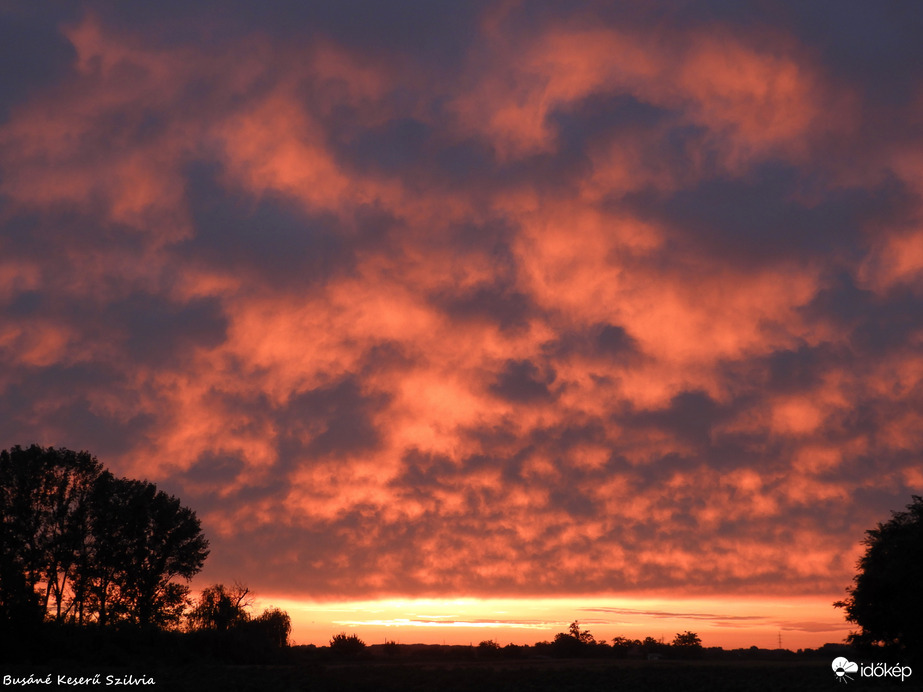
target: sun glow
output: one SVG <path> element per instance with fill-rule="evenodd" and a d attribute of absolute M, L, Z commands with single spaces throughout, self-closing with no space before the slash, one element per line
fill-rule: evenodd
<path fill-rule="evenodd" d="M 649 636 L 669 642 L 677 632 L 694 631 L 701 636 L 704 646 L 777 648 L 780 636 L 784 649 L 815 648 L 829 642 L 841 642 L 848 633 L 841 614 L 830 606 L 836 595 L 824 597 L 728 599 L 648 597 L 619 599 L 611 596 L 521 599 L 512 598 L 402 599 L 320 602 L 271 597 L 260 599 L 259 608 L 272 605 L 288 612 L 293 622 L 292 640 L 298 644 L 326 645 L 334 634 L 343 631 L 356 634 L 370 645 L 384 642 L 467 645 L 491 638 L 502 645 L 510 643 L 521 645 L 553 640 L 555 634 L 564 631 L 576 619 L 601 642 L 620 636 L 641 640 Z"/>

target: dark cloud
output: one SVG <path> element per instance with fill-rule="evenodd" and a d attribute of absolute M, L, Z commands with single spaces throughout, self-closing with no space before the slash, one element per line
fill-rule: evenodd
<path fill-rule="evenodd" d="M 58 2 L 38 5 L 24 5 L 17 8 L 6 6 L 0 10 L 0 65 L 4 65 L 0 72 L 0 124 L 8 120 L 11 108 L 30 95 L 68 75 L 76 58 L 74 48 L 59 31 L 59 23 L 73 19 L 78 9 L 76 5 L 65 5 Z"/>
<path fill-rule="evenodd" d="M 490 387 L 490 391 L 496 395 L 515 403 L 526 403 L 549 400 L 555 395 L 550 388 L 556 377 L 554 370 L 550 369 L 541 370 L 536 364 L 529 360 L 508 360 L 504 368 L 495 381 Z"/>
<path fill-rule="evenodd" d="M 246 470 L 246 462 L 237 455 L 221 455 L 210 452 L 200 456 L 197 461 L 182 473 L 184 481 L 196 484 L 205 484 L 219 488 L 237 479 Z"/>
<path fill-rule="evenodd" d="M 348 376 L 328 386 L 306 391 L 292 397 L 276 415 L 276 420 L 283 432 L 283 443 L 280 458 L 311 458 L 329 456 L 340 457 L 374 450 L 380 443 L 381 437 L 374 420 L 375 413 L 387 403 L 388 397 L 382 394 L 367 394 L 362 391 L 361 384 L 354 377 Z"/>
<path fill-rule="evenodd" d="M 794 31 L 799 38 L 821 52 L 828 67 L 839 79 L 860 85 L 869 101 L 896 104 L 907 104 L 920 83 L 919 73 L 907 67 L 923 62 L 923 48 L 917 39 L 923 29 L 923 11 L 911 4 L 871 4 L 853 0 L 842 3 L 827 0 L 814 3 L 796 3 L 784 5 L 784 25 Z"/>
<path fill-rule="evenodd" d="M 687 391 L 676 395 L 671 400 L 667 409 L 656 411 L 642 412 L 633 417 L 634 423 L 642 425 L 651 425 L 657 429 L 671 432 L 680 439 L 705 446 L 710 442 L 712 427 L 729 415 L 729 411 L 725 410 L 706 393 L 701 391 Z"/>
<path fill-rule="evenodd" d="M 547 342 L 543 345 L 543 351 L 551 357 L 560 358 L 567 358 L 575 355 L 598 358 L 628 363 L 634 360 L 639 355 L 637 342 L 622 326 L 605 323 L 598 323 L 583 331 L 571 330 L 562 332 L 556 340 Z"/>
<path fill-rule="evenodd" d="M 145 294 L 136 294 L 111 303 L 107 310 L 106 323 L 124 338 L 126 355 L 135 363 L 149 363 L 176 367 L 178 361 L 189 357 L 189 350 L 197 348 L 210 350 L 222 344 L 226 337 L 227 321 L 219 302 L 214 299 L 198 299 L 179 304 L 170 302 L 162 297 Z"/>
<path fill-rule="evenodd" d="M 525 326 L 534 308 L 530 297 L 502 278 L 491 282 L 482 282 L 463 290 L 442 290 L 434 296 L 433 302 L 452 318 L 462 320 L 486 320 L 496 324 L 503 330 L 513 329 Z"/>
<path fill-rule="evenodd" d="M 157 417 L 151 413 L 108 409 L 99 402 L 103 396 L 120 395 L 130 399 L 133 394 L 122 376 L 109 367 L 99 364 L 77 364 L 69 366 L 52 366 L 21 371 L 15 382 L 6 386 L 0 397 L 0 439 L 7 441 L 7 447 L 15 444 L 26 445 L 34 443 L 59 446 L 77 450 L 90 450 L 101 459 L 115 458 L 129 453 L 157 430 Z"/>
<path fill-rule="evenodd" d="M 438 148 L 433 156 L 435 166 L 449 185 L 479 185 L 495 183 L 497 178 L 496 171 L 498 164 L 495 150 L 489 143 L 473 138 L 469 138 L 460 140 L 449 142 Z"/>
<path fill-rule="evenodd" d="M 392 120 L 379 127 L 362 131 L 357 138 L 346 150 L 349 159 L 361 169 L 370 168 L 389 174 L 401 173 L 406 174 L 414 167 L 420 164 L 426 153 L 427 140 L 430 135 L 430 129 L 426 124 L 411 118 L 401 118 Z"/>
<path fill-rule="evenodd" d="M 153 418 L 144 414 L 132 415 L 122 411 L 108 411 L 102 406 L 95 406 L 90 402 L 102 392 L 127 394 L 129 390 L 127 381 L 117 370 L 106 364 L 79 363 L 70 365 L 56 364 L 43 367 L 24 368 L 16 372 L 12 381 L 7 383 L 0 397 L 0 438 L 10 444 L 51 444 L 76 449 L 88 449 L 98 456 L 117 456 L 125 453 L 141 441 L 152 430 Z"/>
<path fill-rule="evenodd" d="M 156 8 L 143 5 L 113 6 L 103 3 L 88 3 L 118 29 L 130 31 L 142 26 L 163 46 L 196 42 L 207 46 L 238 40 L 257 31 L 286 42 L 301 41 L 325 37 L 371 58 L 390 58 L 411 57 L 425 64 L 453 67 L 462 59 L 473 38 L 477 35 L 476 23 L 484 7 L 484 2 L 455 3 L 444 0 L 405 0 L 384 5 L 357 0 L 350 0 L 333 4 L 321 0 L 304 2 L 282 0 L 259 6 L 236 0 L 229 3 L 210 0 L 192 5 L 174 0 L 167 0 Z"/>
<path fill-rule="evenodd" d="M 858 286 L 854 277 L 845 272 L 837 272 L 802 310 L 807 317 L 822 321 L 829 320 L 850 330 L 849 343 L 856 356 L 880 356 L 894 349 L 902 349 L 922 329 L 917 317 L 923 309 L 923 302 L 915 290 L 906 286 L 896 286 L 883 295 Z"/>
<path fill-rule="evenodd" d="M 516 231 L 502 220 L 492 220 L 487 223 L 469 223 L 457 225 L 447 229 L 446 243 L 448 250 L 478 266 L 486 263 L 491 269 L 491 278 L 459 287 L 447 279 L 430 297 L 431 302 L 453 320 L 468 321 L 485 321 L 496 325 L 502 330 L 513 330 L 525 328 L 530 321 L 540 315 L 540 311 L 530 295 L 522 290 L 518 284 L 519 267 L 517 258 L 510 245 Z M 462 261 L 459 269 L 463 271 L 466 262 Z"/>
<path fill-rule="evenodd" d="M 188 173 L 187 194 L 196 229 L 194 237 L 174 247 L 178 256 L 194 261 L 198 260 L 226 270 L 235 270 L 259 280 L 271 279 L 273 283 L 322 283 L 332 274 L 351 269 L 355 260 L 353 249 L 347 239 L 349 233 L 338 218 L 328 214 L 310 215 L 292 201 L 283 197 L 252 198 L 242 191 L 227 189 L 218 182 L 219 169 L 215 166 L 201 165 L 190 168 Z"/>
<path fill-rule="evenodd" d="M 792 392 L 811 390 L 820 384 L 822 376 L 831 366 L 831 362 L 838 358 L 833 350 L 829 345 L 822 344 L 815 347 L 801 345 L 797 350 L 787 349 L 774 352 L 767 359 L 768 375 L 769 379 L 768 386 L 775 391 Z"/>
<path fill-rule="evenodd" d="M 817 182 L 805 178 L 802 171 L 788 165 L 763 164 L 744 178 L 708 180 L 664 198 L 659 194 L 647 192 L 629 194 L 623 201 L 629 208 L 646 217 L 668 223 L 689 248 L 701 248 L 724 258 L 751 263 L 787 259 L 805 260 L 810 257 L 843 255 L 844 260 L 857 260 L 865 243 L 863 235 L 869 222 L 893 218 L 912 204 L 912 197 L 898 181 L 890 181 L 875 189 L 834 189 L 824 191 L 819 199 L 815 197 Z"/>

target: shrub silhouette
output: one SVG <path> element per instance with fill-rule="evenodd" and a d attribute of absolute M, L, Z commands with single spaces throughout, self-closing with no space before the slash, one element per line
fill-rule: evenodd
<path fill-rule="evenodd" d="M 187 618 L 189 633 L 194 646 L 202 655 L 221 660 L 252 663 L 271 661 L 278 658 L 282 650 L 288 647 L 292 621 L 287 613 L 277 608 L 270 607 L 258 616 L 252 617 L 250 613 L 254 598 L 249 588 L 236 582 L 232 588 L 217 584 L 204 588 Z"/>
<path fill-rule="evenodd" d="M 356 658 L 363 654 L 366 648 L 366 644 L 356 634 L 348 635 L 344 633 L 339 633 L 330 640 L 329 646 L 331 651 L 336 657 L 343 658 Z"/>
<path fill-rule="evenodd" d="M 493 640 L 485 640 L 480 642 L 477 647 L 477 656 L 485 658 L 495 658 L 499 657 L 501 650 L 500 644 Z"/>

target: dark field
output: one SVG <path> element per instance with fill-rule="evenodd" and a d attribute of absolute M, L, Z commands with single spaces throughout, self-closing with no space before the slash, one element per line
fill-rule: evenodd
<path fill-rule="evenodd" d="M 465 690 L 488 691 L 666 690 L 679 692 L 821 690 L 923 690 L 918 681 L 882 681 L 855 676 L 848 686 L 840 686 L 826 659 L 791 662 L 741 661 L 556 661 L 534 660 L 510 662 L 392 662 L 322 663 L 291 666 L 261 666 L 201 665 L 153 669 L 68 666 L 62 668 L 5 666 L 0 671 L 0 676 L 41 677 L 51 674 L 53 684 L 2 685 L 2 689 L 125 689 L 129 686 L 106 685 L 106 676 L 153 679 L 154 685 L 131 685 L 132 688 L 186 691 L 268 691 L 279 692 L 322 691 L 404 691 L 448 692 Z M 99 684 L 59 686 L 53 682 L 61 674 L 72 677 L 101 675 Z"/>

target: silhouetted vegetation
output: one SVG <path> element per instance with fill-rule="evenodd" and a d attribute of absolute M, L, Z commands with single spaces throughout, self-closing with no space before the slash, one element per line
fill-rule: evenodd
<path fill-rule="evenodd" d="M 229 589 L 222 584 L 217 584 L 206 588 L 202 591 L 197 603 L 188 616 L 190 628 L 194 630 L 211 630 L 223 632 L 238 626 L 249 620 L 248 608 L 252 606 L 253 598 L 249 588 L 236 584 Z"/>
<path fill-rule="evenodd" d="M 254 600 L 249 588 L 240 583 L 228 588 L 220 583 L 204 588 L 187 617 L 190 644 L 200 654 L 214 660 L 255 663 L 280 660 L 279 652 L 288 646 L 291 629 L 291 621 L 287 613 L 276 608 L 270 608 L 254 618 L 250 612 Z"/>
<path fill-rule="evenodd" d="M 702 652 L 702 645 L 701 640 L 697 634 L 689 631 L 676 634 L 671 645 L 671 650 L 678 658 L 697 658 L 701 656 Z"/>
<path fill-rule="evenodd" d="M 166 628 L 179 626 L 189 587 L 174 580 L 188 580 L 200 570 L 209 551 L 196 514 L 148 482 L 116 478 L 88 453 L 34 445 L 25 450 L 18 446 L 0 452 L 0 541 L 4 547 L 0 561 L 0 621 L 6 628 L 31 629 L 45 621 L 107 624 L 122 621 L 139 625 Z"/>
<path fill-rule="evenodd" d="M 845 608 L 846 619 L 862 628 L 850 635 L 850 641 L 861 648 L 884 648 L 890 653 L 913 656 L 919 659 L 923 653 L 923 557 L 923 498 L 914 496 L 906 511 L 893 512 L 890 520 L 867 531 L 864 541 L 867 550 L 858 563 L 858 573 L 851 588 L 847 589 L 848 598 L 833 605 Z"/>
<path fill-rule="evenodd" d="M 343 633 L 339 633 L 333 637 L 330 641 L 329 647 L 332 654 L 339 658 L 356 659 L 365 653 L 366 645 L 364 641 L 354 634 L 350 635 Z"/>
<path fill-rule="evenodd" d="M 570 625 L 568 631 L 556 634 L 551 647 L 552 655 L 562 658 L 574 658 L 592 655 L 597 648 L 597 642 L 591 633 L 587 630 L 580 630 L 579 622 L 575 620 Z"/>
<path fill-rule="evenodd" d="M 272 608 L 253 618 L 248 612 L 253 600 L 247 587 L 215 585 L 204 590 L 197 601 L 191 600 L 188 581 L 200 571 L 209 552 L 197 515 L 149 482 L 115 477 L 88 453 L 35 445 L 26 449 L 16 446 L 0 454 L 0 660 L 21 661 L 60 657 L 65 650 L 71 657 L 118 661 L 149 658 L 185 660 L 200 655 L 255 661 L 267 660 L 286 645 L 292 628 L 288 614 Z"/>

